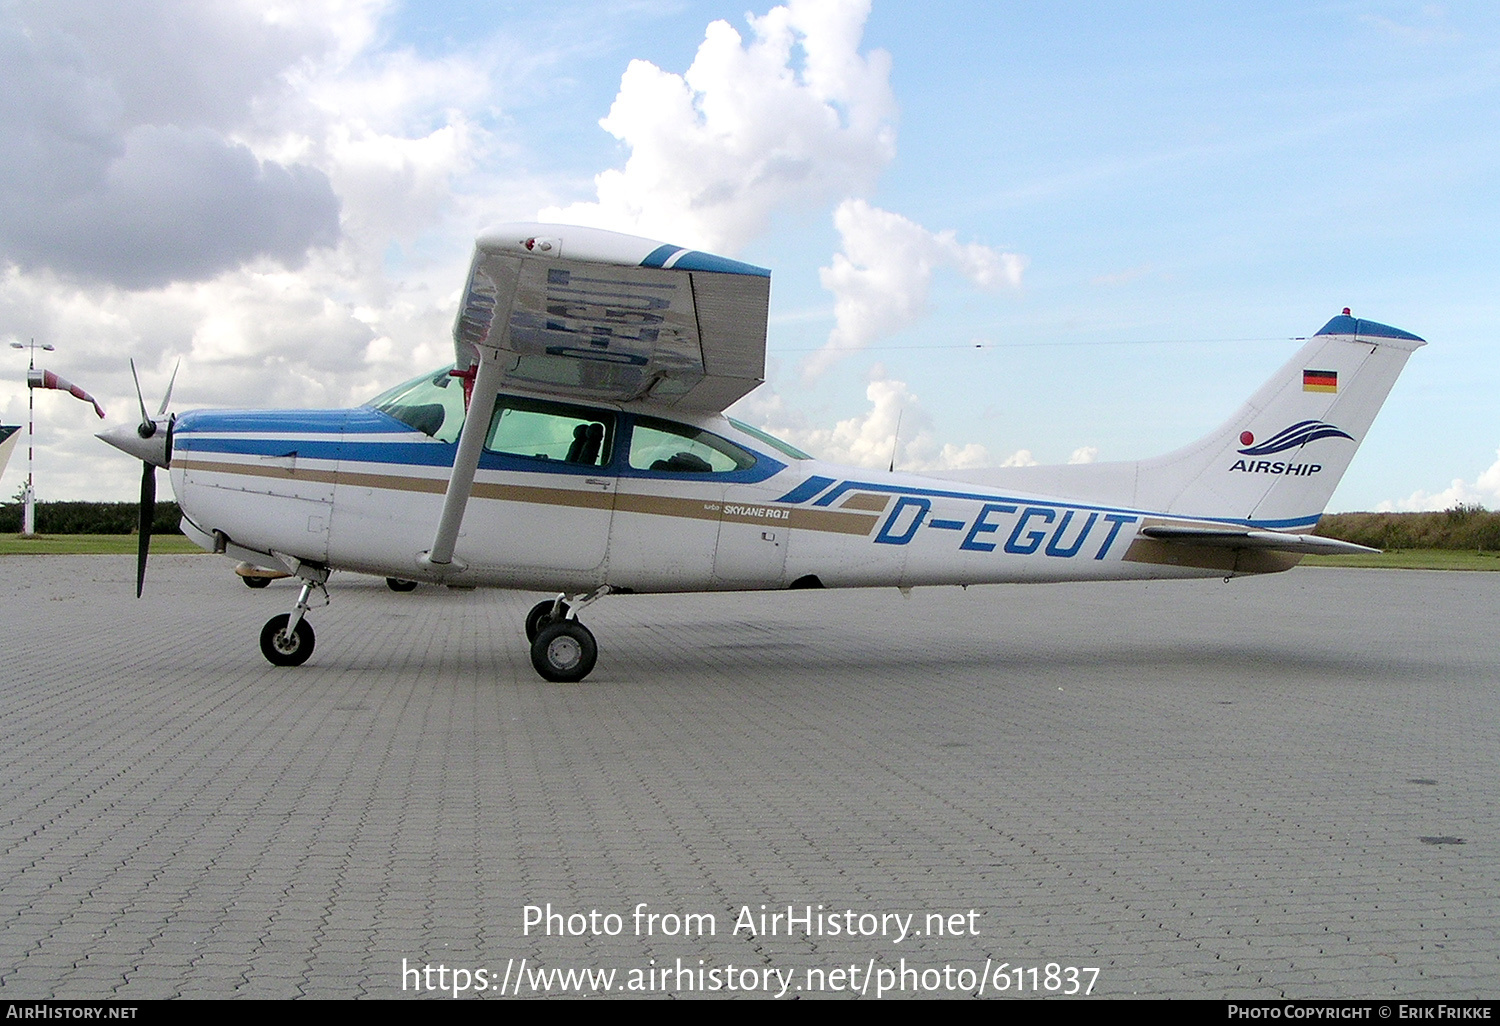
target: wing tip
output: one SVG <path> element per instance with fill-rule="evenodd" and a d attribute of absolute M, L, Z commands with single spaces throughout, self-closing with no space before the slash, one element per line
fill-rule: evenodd
<path fill-rule="evenodd" d="M 564 259 L 618 265 L 763 277 L 771 277 L 770 269 L 721 256 L 647 238 L 594 227 L 530 222 L 516 222 L 497 225 L 483 231 L 476 237 L 476 249 L 485 253 L 539 258 Z"/>

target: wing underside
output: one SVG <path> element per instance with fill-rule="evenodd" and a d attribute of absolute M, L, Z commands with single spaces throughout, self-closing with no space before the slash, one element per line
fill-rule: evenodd
<path fill-rule="evenodd" d="M 477 346 L 493 347 L 505 363 L 505 381 L 526 388 L 568 396 L 619 402 L 642 399 L 699 411 L 720 411 L 762 382 L 770 273 L 760 268 L 656 242 L 594 230 L 551 225 L 511 225 L 479 238 L 454 332 L 458 365 L 473 365 Z"/>

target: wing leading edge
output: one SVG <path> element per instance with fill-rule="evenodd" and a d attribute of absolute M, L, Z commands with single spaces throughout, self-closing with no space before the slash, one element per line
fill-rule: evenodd
<path fill-rule="evenodd" d="M 763 268 L 651 240 L 588 228 L 530 223 L 501 225 L 479 237 L 454 330 L 457 365 L 476 365 L 479 345 L 498 351 L 507 383 L 560 395 L 619 402 L 643 398 L 696 411 L 719 412 L 763 382 L 770 271 Z"/>

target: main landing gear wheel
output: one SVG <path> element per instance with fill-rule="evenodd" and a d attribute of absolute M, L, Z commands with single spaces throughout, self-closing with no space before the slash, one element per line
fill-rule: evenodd
<path fill-rule="evenodd" d="M 256 577 L 246 576 L 241 578 L 246 586 L 253 589 L 262 589 L 268 587 L 271 578 L 265 577 Z"/>
<path fill-rule="evenodd" d="M 555 600 L 550 599 L 538 603 L 529 612 L 525 621 L 525 631 L 528 642 L 535 642 L 541 630 L 552 622 L 552 612 Z M 562 602 L 560 610 L 561 617 L 566 618 L 570 608 L 568 602 Z"/>
<path fill-rule="evenodd" d="M 277 666 L 297 666 L 305 662 L 313 652 L 315 641 L 315 633 L 305 618 L 299 621 L 295 630 L 290 636 L 285 631 L 290 618 L 290 614 L 279 614 L 268 621 L 262 629 L 260 640 L 261 649 L 268 661 Z"/>
<path fill-rule="evenodd" d="M 386 582 L 389 589 L 394 592 L 403 593 L 414 591 L 418 585 L 419 582 L 387 577 Z"/>
<path fill-rule="evenodd" d="M 537 635 L 531 646 L 531 656 L 534 667 L 543 678 L 551 682 L 566 683 L 581 681 L 594 667 L 597 657 L 597 645 L 590 631 L 576 620 L 565 620 L 545 625 Z"/>

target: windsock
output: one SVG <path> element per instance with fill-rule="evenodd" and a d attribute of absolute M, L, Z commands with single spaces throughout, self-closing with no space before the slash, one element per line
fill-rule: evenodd
<path fill-rule="evenodd" d="M 104 411 L 96 399 L 79 387 L 49 371 L 38 369 L 32 369 L 28 371 L 27 383 L 29 388 L 46 388 L 66 391 L 77 398 L 91 403 L 101 420 L 105 417 Z"/>

